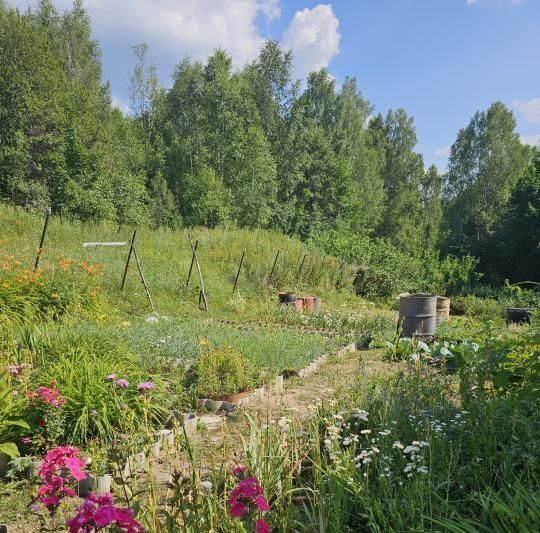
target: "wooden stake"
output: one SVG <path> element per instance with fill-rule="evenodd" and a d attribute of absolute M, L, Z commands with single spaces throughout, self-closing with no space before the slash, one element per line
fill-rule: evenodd
<path fill-rule="evenodd" d="M 297 275 L 297 280 L 299 280 L 304 264 L 307 254 L 308 253 L 304 253 L 304 255 L 298 270 Z"/>
<path fill-rule="evenodd" d="M 133 253 L 138 269 L 140 277 L 146 293 L 148 299 L 152 309 L 153 314 L 156 315 L 156 311 L 147 283 L 146 283 L 142 269 L 135 246 L 133 244 Z"/>
<path fill-rule="evenodd" d="M 127 259 L 122 279 L 121 284 L 120 290 L 123 290 L 127 276 L 129 265 L 133 251 L 135 242 L 136 234 L 136 230 L 134 230 Z"/>
<path fill-rule="evenodd" d="M 272 278 L 276 265 L 278 258 L 280 254 L 280 250 L 278 250 L 272 267 L 267 283 L 267 285 L 270 285 Z"/>
<path fill-rule="evenodd" d="M 197 252 L 192 242 L 191 235 L 188 234 L 189 243 L 193 253 L 199 276 L 201 289 L 199 295 L 199 305 L 200 307 L 201 298 L 204 304 L 205 311 L 208 311 L 208 305 L 206 296 L 205 291 L 203 278 Z"/>
<path fill-rule="evenodd" d="M 51 213 L 51 209 L 52 208 L 48 207 L 46 212 L 46 216 L 43 229 L 37 254 L 34 266 L 34 270 L 35 272 L 38 268 L 42 252 L 48 227 L 49 220 Z"/>
<path fill-rule="evenodd" d="M 189 285 L 193 267 L 195 260 L 195 253 L 193 253 L 187 279 L 186 284 L 186 289 Z M 198 245 L 199 241 L 197 240 L 194 247 L 196 251 L 198 249 Z"/>
<path fill-rule="evenodd" d="M 236 276 L 234 283 L 232 294 L 234 295 L 241 270 L 243 263 L 246 251 L 244 248 L 240 261 Z"/>

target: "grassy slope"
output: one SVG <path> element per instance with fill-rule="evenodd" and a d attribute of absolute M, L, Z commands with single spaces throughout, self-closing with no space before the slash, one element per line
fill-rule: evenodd
<path fill-rule="evenodd" d="M 338 260 L 315 253 L 308 253 L 301 280 L 296 279 L 297 267 L 307 250 L 299 240 L 286 237 L 278 232 L 197 228 L 192 231 L 194 239 L 199 239 L 199 253 L 211 312 L 210 316 L 236 316 L 241 310 L 243 317 L 256 316 L 269 302 L 266 283 L 277 250 L 281 250 L 273 281 L 276 290 L 301 290 L 320 295 L 327 301 L 354 303 L 357 299 L 346 290 L 340 293 L 333 287 L 340 276 L 340 264 Z M 85 249 L 81 243 L 89 241 L 129 241 L 132 229 L 107 223 L 84 224 L 51 218 L 41 264 L 45 268 L 55 268 L 62 257 L 104 265 L 103 286 L 112 302 L 128 314 L 137 315 L 148 313 L 148 304 L 134 264 L 130 268 L 126 290 L 120 294 L 119 287 L 128 247 Z M 187 230 L 176 231 L 139 229 L 137 239 L 139 255 L 158 313 L 170 315 L 204 315 L 197 308 L 198 278 L 195 267 L 190 288 L 186 291 L 185 284 L 191 258 Z M 30 267 L 33 263 L 44 219 L 0 203 L 0 257 L 13 254 Z M 232 287 L 241 254 L 245 248 L 246 256 L 238 287 L 240 297 L 231 298 Z M 270 303 L 274 305 L 274 291 Z"/>
<path fill-rule="evenodd" d="M 103 265 L 102 287 L 105 297 L 117 311 L 106 314 L 98 323 L 81 321 L 71 326 L 86 335 L 121 339 L 149 365 L 156 354 L 189 361 L 196 357 L 199 340 L 204 339 L 215 345 L 232 345 L 250 357 L 258 368 L 278 372 L 288 369 L 298 369 L 322 352 L 332 349 L 340 341 L 327 339 L 320 335 L 308 335 L 276 329 L 248 332 L 221 325 L 206 323 L 206 319 L 227 317 L 240 321 L 255 318 L 264 318 L 276 310 L 277 290 L 297 290 L 322 296 L 325 308 L 330 309 L 346 305 L 349 310 L 362 307 L 362 301 L 347 288 L 336 290 L 335 285 L 341 274 L 339 261 L 307 250 L 303 243 L 275 232 L 197 228 L 192 231 L 194 239 L 199 239 L 199 251 L 210 308 L 208 314 L 198 308 L 198 275 L 194 267 L 190 289 L 184 287 L 191 259 L 187 229 L 178 231 L 139 229 L 137 234 L 138 252 L 160 319 L 157 325 L 144 322 L 151 312 L 134 263 L 130 267 L 126 289 L 120 293 L 119 286 L 129 248 L 83 248 L 81 243 L 92 241 L 129 241 L 133 229 L 118 227 L 109 223 L 87 224 L 66 221 L 53 217 L 50 221 L 41 263 L 41 268 L 58 270 L 61 257 Z M 33 264 L 45 218 L 33 215 L 0 203 L 0 259 L 11 254 L 30 268 Z M 232 287 L 241 254 L 245 248 L 246 254 L 237 296 L 232 297 Z M 270 289 L 266 283 L 277 249 L 281 252 Z M 297 279 L 298 264 L 307 252 L 302 278 Z"/>

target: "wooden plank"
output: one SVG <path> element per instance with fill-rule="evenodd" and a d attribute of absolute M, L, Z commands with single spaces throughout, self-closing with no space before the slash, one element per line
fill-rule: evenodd
<path fill-rule="evenodd" d="M 120 247 L 125 246 L 129 243 L 125 242 L 87 242 L 82 245 L 85 248 L 107 247 Z"/>

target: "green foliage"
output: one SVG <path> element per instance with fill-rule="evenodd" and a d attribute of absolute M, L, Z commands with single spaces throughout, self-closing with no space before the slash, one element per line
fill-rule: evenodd
<path fill-rule="evenodd" d="M 197 390 L 199 397 L 208 397 L 220 395 L 234 394 L 248 390 L 254 383 L 254 371 L 249 360 L 237 350 L 229 346 L 219 348 L 215 348 L 207 344 L 201 344 L 201 353 L 197 362 L 196 370 L 197 382 Z"/>
<path fill-rule="evenodd" d="M 447 200 L 447 220 L 448 234 L 445 245 L 448 250 L 460 253 L 464 251 L 475 254 L 479 252 L 479 246 L 490 234 L 506 209 L 512 191 L 530 161 L 530 149 L 520 143 L 513 114 L 500 102 L 494 102 L 487 111 L 476 113 L 468 126 L 460 131 L 450 153 L 448 176 L 445 193 Z"/>
<path fill-rule="evenodd" d="M 26 403 L 26 399 L 23 395 L 21 387 L 12 385 L 8 376 L 0 368 L 0 453 L 4 453 L 10 457 L 15 457 L 19 455 L 19 451 L 16 442 L 22 431 L 30 429 L 28 423 L 23 419 Z"/>
<path fill-rule="evenodd" d="M 59 391 L 66 401 L 62 408 L 64 418 L 62 432 L 64 441 L 73 444 L 83 444 L 94 438 L 99 438 L 101 442 L 107 442 L 122 432 L 133 430 L 142 424 L 144 414 L 141 402 L 141 396 L 135 388 L 139 382 L 152 381 L 157 383 L 157 388 L 150 397 L 149 416 L 151 421 L 156 421 L 165 417 L 170 402 L 166 393 L 162 380 L 155 376 L 145 375 L 137 366 L 134 358 L 121 344 L 95 332 L 91 334 L 76 330 L 69 333 L 51 332 L 38 347 L 42 365 L 33 379 L 33 384 L 48 386 L 51 381 L 55 381 Z M 126 379 L 131 385 L 125 389 L 119 388 L 114 380 L 108 381 L 107 376 L 116 374 L 116 379 Z"/>
<path fill-rule="evenodd" d="M 56 268 L 34 271 L 22 268 L 22 263 L 12 256 L 0 261 L 2 268 L 0 272 L 0 312 L 11 321 L 21 324 L 27 323 L 37 319 L 57 319 L 71 312 L 82 311 L 91 315 L 96 314 L 103 309 L 104 305 L 100 297 L 99 277 L 100 269 L 85 262 L 75 266 L 72 261 L 65 258 L 61 258 Z"/>
<path fill-rule="evenodd" d="M 509 199 L 508 209 L 496 227 L 494 232 L 482 252 L 483 268 L 493 277 L 499 281 L 505 277 L 517 281 L 538 281 L 537 273 L 540 262 L 540 248 L 534 244 L 540 242 L 540 153 L 537 149 L 535 156 L 535 161 L 518 181 Z"/>
<path fill-rule="evenodd" d="M 366 237 L 359 237 L 351 233 L 327 232 L 311 236 L 311 243 L 330 254 L 335 255 L 357 265 L 355 276 L 355 286 L 358 294 L 365 296 L 385 296 L 405 291 L 414 292 L 420 289 L 422 284 L 420 263 L 411 256 L 401 252 L 388 242 L 383 240 L 372 240 Z"/>

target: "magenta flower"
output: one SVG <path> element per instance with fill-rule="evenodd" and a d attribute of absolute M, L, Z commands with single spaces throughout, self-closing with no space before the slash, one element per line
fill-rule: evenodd
<path fill-rule="evenodd" d="M 137 386 L 138 391 L 142 393 L 149 391 L 155 388 L 155 384 L 152 382 L 142 382 L 144 383 L 139 383 Z"/>
<path fill-rule="evenodd" d="M 230 513 L 231 517 L 234 518 L 242 518 L 246 510 L 246 506 L 244 504 L 237 502 L 235 502 L 231 504 Z"/>
<path fill-rule="evenodd" d="M 246 474 L 248 469 L 247 466 L 239 465 L 234 468 L 233 472 L 236 477 L 241 477 L 245 474 Z"/>
<path fill-rule="evenodd" d="M 66 523 L 69 529 L 70 533 L 74 533 L 96 531 L 111 525 L 116 525 L 118 528 L 127 533 L 144 533 L 144 528 L 137 522 L 133 518 L 133 513 L 130 509 L 115 507 L 113 497 L 110 493 L 98 497 L 95 493 L 89 493 L 85 500 L 78 509 L 75 517 L 67 520 Z"/>
<path fill-rule="evenodd" d="M 256 533 L 270 533 L 271 529 L 267 522 L 263 519 L 262 518 L 257 520 L 255 529 Z"/>
<path fill-rule="evenodd" d="M 77 448 L 69 446 L 60 446 L 49 451 L 45 456 L 42 463 L 39 468 L 38 475 L 41 479 L 43 484 L 38 489 L 37 495 L 33 501 L 43 504 L 51 513 L 54 513 L 64 497 L 76 497 L 76 492 L 69 485 L 80 481 L 86 477 L 85 468 L 85 461 L 80 457 L 80 453 Z"/>
<path fill-rule="evenodd" d="M 110 382 L 113 382 L 116 378 L 117 377 L 115 373 L 113 373 L 106 376 L 106 380 Z"/>
<path fill-rule="evenodd" d="M 119 379 L 114 383 L 120 388 L 126 388 L 129 386 L 129 382 L 127 380 L 123 379 Z"/>
<path fill-rule="evenodd" d="M 264 496 L 264 490 L 257 480 L 253 477 L 240 480 L 231 492 L 229 500 L 230 509 L 229 511 L 232 518 L 238 518 L 242 519 L 247 512 L 249 516 L 253 512 L 264 512 L 268 511 L 269 507 L 268 503 Z M 268 524 L 261 518 L 256 522 L 256 532 L 266 533 L 270 531 Z M 236 467 L 234 471 L 237 476 L 244 475 L 247 471 L 247 467 Z"/>

